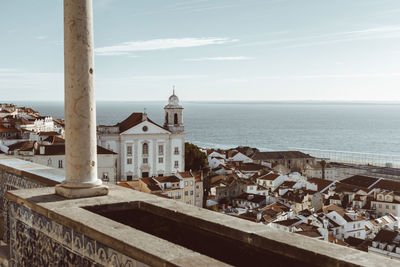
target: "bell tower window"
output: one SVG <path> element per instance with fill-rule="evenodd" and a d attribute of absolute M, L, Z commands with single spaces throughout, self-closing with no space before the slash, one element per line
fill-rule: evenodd
<path fill-rule="evenodd" d="M 165 118 L 165 123 L 167 126 L 168 122 L 168 113 L 166 113 Z"/>
<path fill-rule="evenodd" d="M 178 115 L 176 112 L 174 115 L 174 124 L 178 124 Z"/>

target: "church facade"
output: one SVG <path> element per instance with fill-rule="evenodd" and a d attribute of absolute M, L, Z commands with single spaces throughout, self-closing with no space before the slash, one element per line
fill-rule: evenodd
<path fill-rule="evenodd" d="M 143 177 L 168 176 L 175 173 L 184 171 L 185 167 L 185 137 L 183 119 L 183 108 L 179 103 L 178 97 L 174 93 L 170 97 L 168 103 L 164 108 L 165 114 L 165 118 L 163 126 L 159 125 L 148 118 L 146 113 L 133 113 L 123 121 L 112 126 L 107 126 L 101 125 L 97 127 L 98 137 L 98 145 L 118 153 L 118 158 L 117 175 L 120 181 L 125 181 L 136 180 Z"/>

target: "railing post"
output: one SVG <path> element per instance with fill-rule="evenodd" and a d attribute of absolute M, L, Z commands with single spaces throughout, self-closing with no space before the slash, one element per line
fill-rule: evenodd
<path fill-rule="evenodd" d="M 60 185 L 56 187 L 56 193 L 68 198 L 75 198 L 105 195 L 108 193 L 108 187 L 104 186 L 97 176 L 97 155 L 96 132 L 96 109 L 94 83 L 93 28 L 92 5 L 92 0 L 64 0 L 64 60 L 65 82 L 65 129 L 66 149 L 65 153 L 66 161 L 66 180 Z"/>

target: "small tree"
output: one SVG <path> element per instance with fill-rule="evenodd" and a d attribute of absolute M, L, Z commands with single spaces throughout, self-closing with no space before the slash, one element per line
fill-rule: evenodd
<path fill-rule="evenodd" d="M 185 170 L 188 171 L 190 170 L 195 171 L 203 170 L 207 168 L 208 168 L 208 162 L 206 154 L 201 151 L 199 147 L 193 144 L 186 142 L 185 145 Z"/>

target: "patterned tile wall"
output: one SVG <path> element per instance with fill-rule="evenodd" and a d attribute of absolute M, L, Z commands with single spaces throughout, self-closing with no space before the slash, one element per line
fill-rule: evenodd
<path fill-rule="evenodd" d="M 35 212 L 24 206 L 12 202 L 8 202 L 9 213 L 10 237 L 10 266 L 113 266 L 136 267 L 145 267 L 146 265 L 122 254 L 106 246 L 100 242 L 55 222 L 42 215 Z"/>
<path fill-rule="evenodd" d="M 0 211 L 3 215 L 3 241 L 8 243 L 8 238 L 9 234 L 8 230 L 9 224 L 8 211 L 7 209 L 8 205 L 6 197 L 5 199 L 5 194 L 7 190 L 24 189 L 46 187 L 46 184 L 41 183 L 38 181 L 31 180 L 25 177 L 14 174 L 3 169 L 1 169 L 0 172 Z"/>

